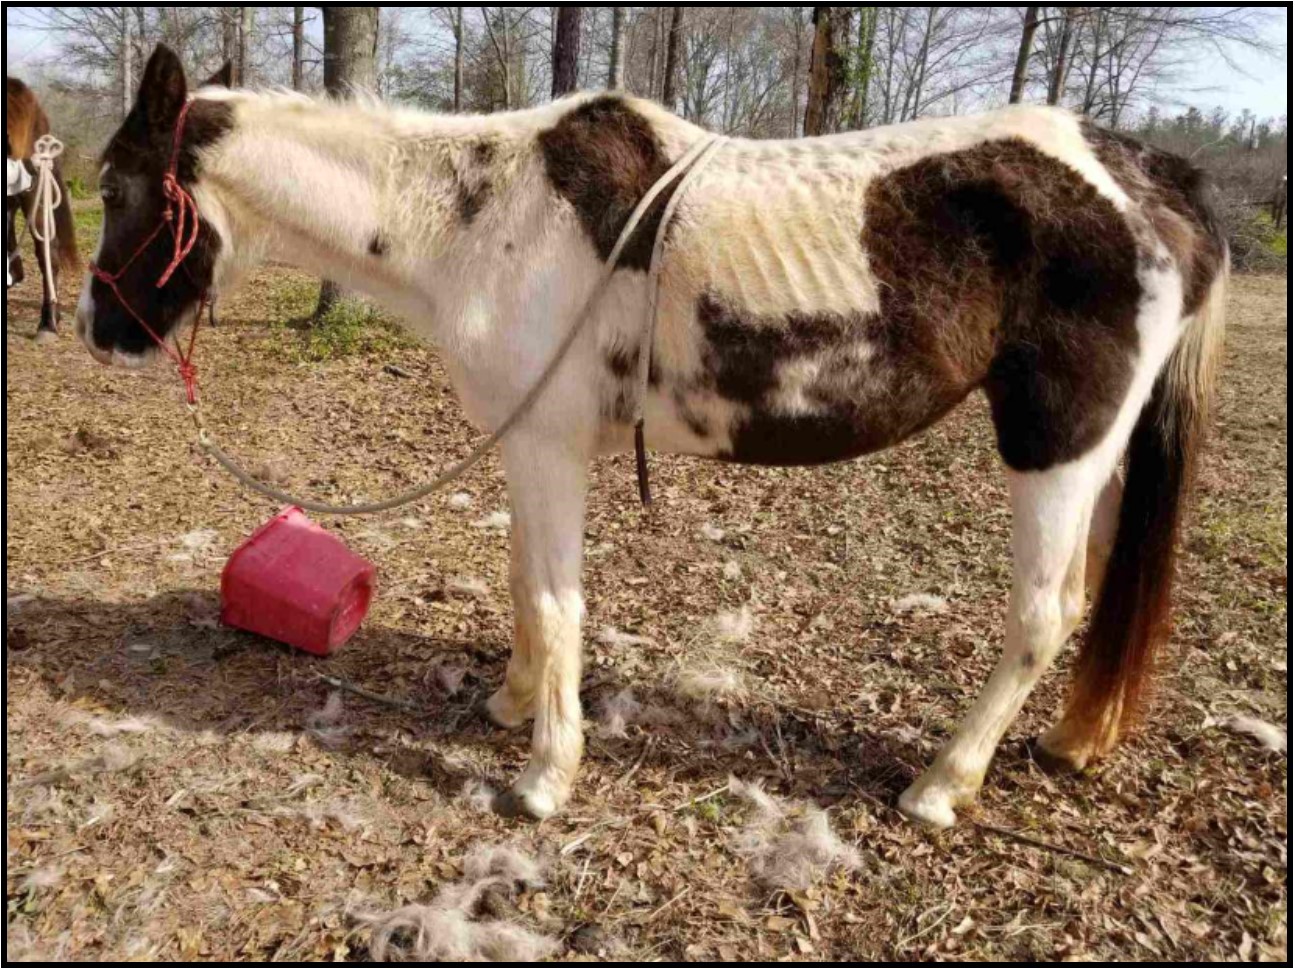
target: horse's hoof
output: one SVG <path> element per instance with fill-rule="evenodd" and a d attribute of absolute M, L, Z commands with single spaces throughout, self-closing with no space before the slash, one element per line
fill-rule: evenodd
<path fill-rule="evenodd" d="M 37 345 L 50 345 L 58 342 L 59 337 L 56 331 L 48 329 L 40 329 L 36 334 L 34 340 Z"/>
<path fill-rule="evenodd" d="M 1065 750 L 1050 742 L 1045 734 L 1029 744 L 1028 749 L 1031 758 L 1045 774 L 1056 776 L 1071 776 L 1083 773 L 1089 764 L 1090 758 L 1083 753 Z"/>
<path fill-rule="evenodd" d="M 957 817 L 952 800 L 948 795 L 936 789 L 919 790 L 917 784 L 904 792 L 899 801 L 899 811 L 911 821 L 934 830 L 946 830 L 955 826 L 957 822 Z"/>
<path fill-rule="evenodd" d="M 518 787 L 497 795 L 493 804 L 493 811 L 501 817 L 511 819 L 521 819 L 539 822 L 551 818 L 561 807 L 552 798 L 535 791 L 522 791 Z"/>
<path fill-rule="evenodd" d="M 497 727 L 507 730 L 516 730 L 526 725 L 533 718 L 533 714 L 518 708 L 506 688 L 500 688 L 485 704 L 486 713 L 491 722 Z"/>

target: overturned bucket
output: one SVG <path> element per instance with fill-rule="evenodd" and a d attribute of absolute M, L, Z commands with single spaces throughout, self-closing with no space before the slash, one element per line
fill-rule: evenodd
<path fill-rule="evenodd" d="M 223 624 L 267 637 L 317 656 L 328 656 L 351 639 L 365 618 L 373 596 L 376 573 L 373 564 L 349 549 L 342 541 L 311 521 L 300 508 L 287 508 L 253 534 L 231 557 L 221 577 L 222 619 Z"/>

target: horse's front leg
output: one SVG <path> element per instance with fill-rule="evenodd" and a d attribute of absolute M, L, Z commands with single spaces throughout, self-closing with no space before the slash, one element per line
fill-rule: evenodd
<path fill-rule="evenodd" d="M 57 338 L 60 322 L 58 299 L 59 256 L 56 243 L 52 242 L 47 261 L 41 242 L 34 241 L 36 261 L 40 269 L 43 287 L 41 316 L 36 336 L 37 343 L 51 342 Z M 34 191 L 22 196 L 22 208 L 27 222 L 41 238 L 54 239 L 55 225 L 47 222 L 43 213 L 36 211 Z"/>
<path fill-rule="evenodd" d="M 521 778 L 499 804 L 500 812 L 544 819 L 565 805 L 583 753 L 583 729 L 580 697 L 583 602 L 581 583 L 583 529 L 587 486 L 588 456 L 561 443 L 520 437 L 505 444 L 504 457 L 513 512 L 512 588 L 517 636 L 505 683 L 488 704 L 491 717 L 502 726 L 516 726 L 534 717 L 531 761 Z"/>

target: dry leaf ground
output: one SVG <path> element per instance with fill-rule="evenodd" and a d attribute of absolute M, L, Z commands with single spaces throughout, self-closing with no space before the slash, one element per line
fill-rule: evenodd
<path fill-rule="evenodd" d="M 1226 725 L 1239 715 L 1287 725 L 1288 541 L 1288 317 L 1285 279 L 1238 278 L 1222 403 L 1184 564 L 1175 655 L 1148 729 L 1086 778 L 1047 778 L 1023 746 L 1059 705 L 1066 677 L 1052 674 L 1004 744 L 980 804 L 955 831 L 935 836 L 905 824 L 893 801 L 947 737 L 995 662 L 1010 574 L 1005 490 L 982 405 L 974 403 L 922 440 L 871 460 L 820 470 L 750 470 L 662 457 L 654 460 L 657 512 L 638 510 L 630 460 L 599 463 L 588 525 L 587 707 L 591 719 L 629 688 L 636 720 L 592 733 L 585 773 L 569 811 L 540 827 L 496 818 L 480 806 L 524 764 L 525 738 L 490 729 L 478 709 L 504 670 L 510 634 L 504 485 L 493 462 L 449 495 L 387 518 L 333 525 L 380 566 L 382 592 L 361 635 L 332 661 L 317 661 L 216 625 L 218 576 L 226 555 L 274 509 L 240 491 L 195 454 L 174 374 L 162 368 L 139 374 L 100 369 L 68 335 L 52 347 L 34 346 L 35 285 L 14 292 L 6 319 L 6 701 L 7 955 L 20 959 L 363 960 L 371 935 L 357 915 L 428 901 L 460 878 L 473 849 L 508 844 L 542 861 L 548 883 L 494 899 L 505 917 L 558 942 L 560 958 L 721 959 L 1257 960 L 1284 957 L 1288 947 L 1288 762 Z M 228 306 L 200 351 L 209 421 L 225 443 L 289 487 L 331 499 L 373 498 L 406 486 L 464 453 L 472 440 L 433 354 L 375 328 L 322 347 L 281 322 L 309 308 L 309 280 L 271 269 Z M 739 846 L 751 807 L 727 793 L 730 775 L 827 810 L 833 830 L 859 853 L 807 891 L 779 892 L 756 879 Z M 691 649 L 732 667 L 741 690 L 692 700 L 670 692 Z M 719 613 L 750 606 L 745 642 L 699 641 Z M 407 702 L 409 710 L 333 694 L 320 673 Z M 944 610 L 895 610 L 897 601 L 936 593 Z M 1088 855 L 1091 860 L 1013 840 L 978 823 Z"/>

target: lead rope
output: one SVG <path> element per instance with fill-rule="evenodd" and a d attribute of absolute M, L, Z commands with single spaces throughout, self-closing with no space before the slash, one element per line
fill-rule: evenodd
<path fill-rule="evenodd" d="M 30 161 L 36 173 L 33 210 L 38 216 L 27 225 L 43 259 L 43 276 L 47 302 L 56 305 L 59 299 L 53 270 L 52 247 L 57 235 L 54 214 L 63 202 L 63 195 L 56 178 L 55 167 L 56 160 L 64 153 L 64 146 L 57 138 L 47 134 L 38 139 L 33 147 Z"/>
<path fill-rule="evenodd" d="M 649 275 L 649 295 L 638 360 L 639 393 L 634 412 L 636 468 L 641 503 L 645 507 L 651 507 L 652 501 L 646 445 L 646 428 L 645 407 L 650 392 L 652 355 L 654 348 L 666 236 L 676 211 L 693 181 L 700 175 L 728 139 L 716 135 L 705 146 L 672 195 L 660 221 L 654 245 Z"/>
<path fill-rule="evenodd" d="M 528 414 L 557 373 L 575 342 L 585 329 L 618 268 L 621 256 L 651 207 L 676 179 L 683 178 L 665 211 L 657 234 L 649 284 L 650 318 L 640 362 L 641 369 L 650 355 L 652 335 L 655 328 L 656 293 L 661 273 L 661 255 L 667 226 L 684 189 L 723 141 L 720 136 L 706 136 L 693 145 L 651 188 L 632 213 L 606 262 L 594 290 L 543 372 L 512 413 L 468 457 L 431 481 L 411 491 L 381 502 L 341 506 L 304 500 L 266 484 L 250 474 L 215 442 L 207 429 L 197 400 L 190 401 L 189 410 L 197 427 L 199 444 L 225 471 L 246 487 L 264 497 L 318 514 L 332 516 L 358 516 L 378 514 L 417 502 L 457 482 L 485 459 L 499 442 Z M 640 491 L 644 490 L 646 478 L 646 456 L 642 449 L 643 401 L 639 400 L 636 439 L 639 443 Z M 643 376 L 643 395 L 647 393 L 647 378 Z"/>

